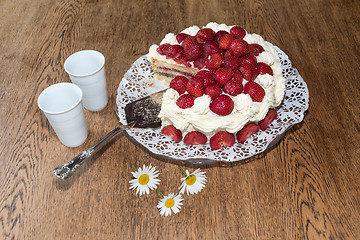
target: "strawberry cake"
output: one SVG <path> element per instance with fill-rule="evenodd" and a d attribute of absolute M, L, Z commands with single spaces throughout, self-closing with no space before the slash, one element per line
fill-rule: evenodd
<path fill-rule="evenodd" d="M 155 77 L 170 87 L 163 95 L 161 110 L 159 116 L 162 121 L 162 133 L 172 137 L 176 143 L 182 141 L 187 145 L 208 144 L 214 150 L 233 145 L 237 142 L 244 143 L 249 136 L 260 130 L 265 131 L 270 123 L 277 117 L 276 107 L 280 105 L 283 99 L 285 90 L 285 80 L 282 74 L 282 68 L 279 57 L 274 47 L 257 34 L 249 34 L 242 28 L 238 26 L 228 26 L 224 24 L 210 23 L 201 28 L 194 26 L 188 28 L 176 35 L 172 33 L 167 34 L 159 45 L 152 45 L 147 56 L 152 65 Z"/>

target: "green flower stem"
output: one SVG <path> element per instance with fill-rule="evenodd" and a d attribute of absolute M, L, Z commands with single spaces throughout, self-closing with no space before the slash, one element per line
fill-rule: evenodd
<path fill-rule="evenodd" d="M 179 166 L 178 166 L 181 171 L 186 175 L 184 176 L 188 176 L 184 170 Z"/>
<path fill-rule="evenodd" d="M 136 167 L 132 164 L 132 165 L 136 172 L 137 171 L 138 171 Z"/>
<path fill-rule="evenodd" d="M 161 191 L 157 189 L 158 193 L 164 197 L 165 197 L 163 193 Z"/>

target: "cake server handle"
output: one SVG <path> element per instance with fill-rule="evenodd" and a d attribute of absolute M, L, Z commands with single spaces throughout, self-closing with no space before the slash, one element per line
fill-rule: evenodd
<path fill-rule="evenodd" d="M 109 132 L 109 133 L 96 143 L 76 156 L 69 162 L 63 165 L 58 167 L 53 170 L 55 176 L 61 179 L 66 179 L 73 175 L 76 169 L 83 164 L 89 159 L 110 139 L 118 133 L 124 130 L 131 128 L 136 124 L 134 123 L 127 125 L 122 125 L 116 128 Z"/>

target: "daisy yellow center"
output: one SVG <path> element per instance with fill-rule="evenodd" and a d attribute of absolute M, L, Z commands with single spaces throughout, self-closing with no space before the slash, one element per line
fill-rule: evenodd
<path fill-rule="evenodd" d="M 171 199 L 166 200 L 165 205 L 167 208 L 170 208 L 174 206 L 175 204 L 175 203 L 174 199 L 170 198 Z"/>
<path fill-rule="evenodd" d="M 140 176 L 139 179 L 139 183 L 142 185 L 146 185 L 149 181 L 149 175 L 145 174 L 144 174 Z"/>
<path fill-rule="evenodd" d="M 187 177 L 185 181 L 187 185 L 193 185 L 196 181 L 196 176 L 195 175 L 191 175 Z"/>

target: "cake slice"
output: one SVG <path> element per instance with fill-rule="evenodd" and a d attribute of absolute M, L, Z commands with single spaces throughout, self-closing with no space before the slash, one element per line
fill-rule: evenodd
<path fill-rule="evenodd" d="M 190 39 L 196 41 L 195 36 L 200 29 L 196 26 L 192 26 L 184 30 L 176 36 L 172 33 L 168 33 L 161 42 L 159 46 L 155 44 L 151 46 L 147 55 L 148 60 L 150 61 L 153 68 L 154 73 L 155 77 L 164 83 L 168 85 L 174 77 L 179 75 L 187 77 L 193 77 L 200 69 L 194 66 L 201 60 L 202 52 L 202 48 L 199 54 L 199 59 L 190 60 L 186 58 L 185 52 L 189 50 L 194 50 L 194 48 L 191 48 L 192 42 Z M 186 37 L 193 36 L 184 42 L 185 38 L 176 37 L 180 35 Z M 190 47 L 186 47 L 184 46 L 190 44 Z M 182 46 L 180 47 L 174 47 L 172 46 Z M 179 45 L 181 41 L 182 45 Z M 187 50 L 184 52 L 185 48 Z"/>

